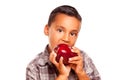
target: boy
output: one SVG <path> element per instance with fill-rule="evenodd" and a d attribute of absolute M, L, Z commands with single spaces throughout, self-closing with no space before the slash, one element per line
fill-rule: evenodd
<path fill-rule="evenodd" d="M 92 60 L 82 51 L 75 47 L 74 46 L 78 36 L 79 32 L 81 28 L 82 17 L 81 19 L 81 17 L 75 8 L 71 6 L 67 5 L 63 5 L 54 9 L 51 13 L 49 17 L 48 24 L 45 26 L 44 31 L 45 35 L 48 36 L 49 42 L 46 47 L 44 51 L 39 54 L 27 67 L 26 74 L 26 80 L 101 80 L 99 74 L 97 70 L 92 62 Z M 70 64 L 68 65 L 64 65 L 63 62 L 63 57 L 60 58 L 59 62 L 56 61 L 56 56 L 57 56 L 55 52 L 54 53 L 54 48 L 59 44 L 66 44 L 71 47 L 73 52 L 77 53 L 78 56 L 76 56 L 71 58 L 70 57 L 68 63 Z"/>

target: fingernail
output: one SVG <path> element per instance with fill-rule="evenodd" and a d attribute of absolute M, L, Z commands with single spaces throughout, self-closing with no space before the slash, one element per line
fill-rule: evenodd
<path fill-rule="evenodd" d="M 71 58 L 69 58 L 69 61 L 71 61 Z"/>
<path fill-rule="evenodd" d="M 73 52 L 74 52 L 72 48 L 71 50 Z"/>

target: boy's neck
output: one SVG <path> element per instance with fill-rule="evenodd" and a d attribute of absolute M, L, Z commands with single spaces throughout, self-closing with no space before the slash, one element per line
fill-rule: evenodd
<path fill-rule="evenodd" d="M 47 47 L 48 53 L 51 53 L 51 48 L 50 50 L 49 43 Z"/>

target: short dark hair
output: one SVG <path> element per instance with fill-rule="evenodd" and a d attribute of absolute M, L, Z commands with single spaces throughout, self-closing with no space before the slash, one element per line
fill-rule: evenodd
<path fill-rule="evenodd" d="M 81 22 L 82 20 L 82 18 L 78 12 L 74 7 L 67 5 L 61 5 L 63 6 L 59 6 L 54 9 L 50 14 L 48 21 L 48 26 L 51 26 L 51 23 L 54 21 L 57 14 L 60 13 L 66 14 L 66 15 L 75 17 L 76 18 Z"/>

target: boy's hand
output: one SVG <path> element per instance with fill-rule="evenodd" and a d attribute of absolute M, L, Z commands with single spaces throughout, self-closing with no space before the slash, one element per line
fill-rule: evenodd
<path fill-rule="evenodd" d="M 50 57 L 49 58 L 51 62 L 55 65 L 59 72 L 59 76 L 57 77 L 61 77 L 65 79 L 62 80 L 66 79 L 67 79 L 67 78 L 69 75 L 71 68 L 68 64 L 66 67 L 63 63 L 63 57 L 60 58 L 59 62 L 56 61 L 56 57 L 57 55 L 53 50 L 50 54 Z"/>
<path fill-rule="evenodd" d="M 73 70 L 77 73 L 80 73 L 78 72 L 83 71 L 83 58 L 82 57 L 79 49 L 75 47 L 72 47 L 72 52 L 78 53 L 76 54 L 79 55 L 71 58 L 69 58 L 69 63 L 70 63 Z"/>
<path fill-rule="evenodd" d="M 72 50 L 72 52 L 78 53 L 76 54 L 79 55 L 71 58 L 69 58 L 69 62 L 71 67 L 75 72 L 77 75 L 79 79 L 80 80 L 89 80 L 89 78 L 83 68 L 83 58 L 81 54 L 79 49 L 75 47 L 73 47 Z"/>

